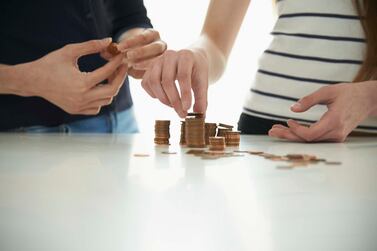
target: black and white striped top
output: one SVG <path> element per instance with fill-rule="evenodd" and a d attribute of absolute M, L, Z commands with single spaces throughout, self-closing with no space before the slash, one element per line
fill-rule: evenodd
<path fill-rule="evenodd" d="M 366 47 L 365 35 L 359 18 L 351 0 L 279 0 L 277 5 L 279 17 L 271 34 L 273 38 L 269 47 L 261 57 L 258 70 L 252 87 L 248 95 L 244 108 L 244 113 L 265 118 L 284 121 L 290 118 L 303 122 L 311 123 L 318 120 L 327 109 L 322 105 L 318 105 L 304 113 L 294 113 L 290 111 L 290 106 L 300 98 L 313 92 L 322 86 L 345 82 L 352 82 L 359 70 L 363 60 Z M 369 118 L 356 129 L 362 131 L 377 132 L 377 118 Z"/>

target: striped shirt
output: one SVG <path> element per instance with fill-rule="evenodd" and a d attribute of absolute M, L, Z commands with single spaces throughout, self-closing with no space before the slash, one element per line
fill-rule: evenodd
<path fill-rule="evenodd" d="M 365 35 L 358 15 L 351 0 L 280 0 L 277 5 L 279 17 L 271 34 L 273 38 L 269 47 L 263 54 L 259 63 L 259 67 L 252 87 L 248 93 L 243 112 L 250 115 L 269 119 L 285 121 L 290 118 L 306 123 L 312 123 L 318 120 L 327 110 L 326 105 L 318 105 L 303 113 L 294 113 L 290 111 L 290 106 L 299 99 L 315 91 L 325 85 L 348 82 L 352 82 L 360 68 L 364 57 L 366 46 Z M 377 132 L 377 117 L 370 117 L 361 123 L 357 131 Z"/>

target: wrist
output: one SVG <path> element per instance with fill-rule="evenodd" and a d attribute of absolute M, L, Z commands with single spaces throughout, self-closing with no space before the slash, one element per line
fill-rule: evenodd
<path fill-rule="evenodd" d="M 17 79 L 17 71 L 16 66 L 5 65 L 1 65 L 0 70 L 0 93 L 3 94 L 12 94 L 17 95 L 18 92 L 16 84 L 17 82 L 16 77 Z"/>
<path fill-rule="evenodd" d="M 0 70 L 1 74 L 0 79 L 0 93 L 16 95 L 21 96 L 34 96 L 35 94 L 33 89 L 31 85 L 34 81 L 27 75 L 30 71 L 30 63 L 26 63 L 24 64 L 13 65 L 11 66 L 7 65 L 1 66 Z"/>
<path fill-rule="evenodd" d="M 217 81 L 222 75 L 225 70 L 227 61 L 227 57 L 225 55 L 218 47 L 208 36 L 202 35 L 194 44 L 189 47 L 190 50 L 197 51 L 202 54 L 206 58 L 208 67 L 209 82 L 212 83 Z"/>

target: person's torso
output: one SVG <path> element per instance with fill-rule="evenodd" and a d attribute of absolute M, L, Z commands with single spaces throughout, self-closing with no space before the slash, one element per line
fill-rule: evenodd
<path fill-rule="evenodd" d="M 38 0 L 33 1 L 21 0 L 8 0 L 0 2 L 0 64 L 13 65 L 32 61 L 44 56 L 50 52 L 58 49 L 69 43 L 75 43 L 112 36 L 113 34 L 109 4 L 110 0 L 68 0 L 60 1 Z M 23 97 L 12 95 L 0 95 L 0 130 L 5 130 L 17 127 L 40 125 L 55 125 L 80 119 L 85 117 L 70 115 L 40 97 Z M 84 56 L 78 61 L 81 71 L 91 71 L 107 63 L 98 55 Z M 124 85 L 118 95 L 128 100 L 124 105 L 129 107 L 132 103 L 129 92 L 128 85 Z M 101 112 L 105 112 L 111 107 L 104 107 Z M 117 106 L 116 99 L 112 106 Z"/>
<path fill-rule="evenodd" d="M 326 110 L 325 106 L 319 105 L 304 113 L 296 114 L 290 111 L 290 106 L 299 99 L 313 92 L 324 85 L 352 82 L 359 70 L 363 60 L 366 47 L 365 35 L 358 15 L 352 0 L 281 0 L 277 2 L 278 14 L 278 19 L 271 34 L 273 36 L 271 44 L 261 57 L 258 71 L 244 107 L 244 112 L 256 116 L 272 119 L 285 120 L 291 117 L 303 122 L 310 122 L 317 121 Z M 370 118 L 358 128 L 377 131 L 377 120 Z"/>

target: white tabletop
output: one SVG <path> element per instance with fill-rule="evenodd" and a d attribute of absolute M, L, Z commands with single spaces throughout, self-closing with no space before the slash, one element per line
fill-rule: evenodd
<path fill-rule="evenodd" d="M 304 168 L 285 170 L 276 168 L 279 163 L 252 155 L 214 160 L 204 160 L 184 153 L 188 150 L 174 143 L 168 149 L 179 152 L 175 155 L 160 154 L 168 148 L 153 146 L 153 138 L 137 135 L 79 135 L 73 136 L 49 135 L 0 134 L 0 251 L 27 250 L 80 250 L 175 251 L 270 250 L 303 251 L 336 250 L 347 251 L 377 250 L 377 139 L 354 138 L 343 144 L 301 144 L 277 141 L 263 136 L 242 136 L 240 149 L 259 150 L 274 154 L 303 153 L 315 154 L 319 157 L 342 162 L 342 165 L 327 166 L 321 163 Z M 148 153 L 151 157 L 134 157 L 139 153 Z"/>

